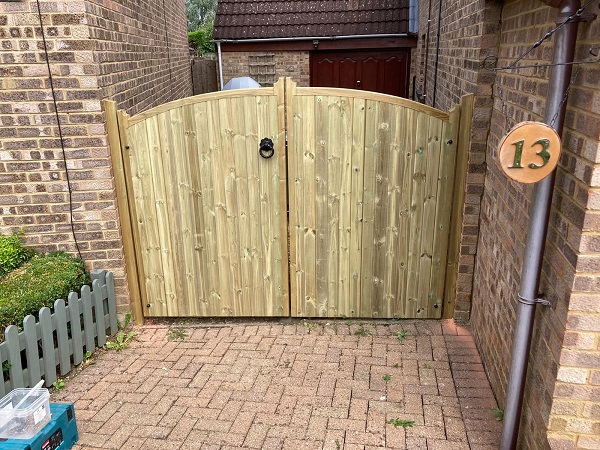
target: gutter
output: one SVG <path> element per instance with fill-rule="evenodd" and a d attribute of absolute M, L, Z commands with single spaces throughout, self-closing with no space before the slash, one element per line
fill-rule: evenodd
<path fill-rule="evenodd" d="M 269 42 L 302 41 L 306 41 L 310 40 L 315 41 L 318 46 L 318 41 L 351 39 L 368 38 L 387 38 L 410 37 L 415 37 L 411 34 L 407 33 L 399 33 L 397 34 L 376 34 L 354 35 L 324 36 L 312 36 L 290 37 L 268 38 L 235 39 L 215 39 L 214 42 L 220 45 L 220 43 L 246 43 Z"/>
<path fill-rule="evenodd" d="M 516 323 L 512 346 L 512 357 L 504 415 L 500 450 L 514 450 L 517 444 L 526 376 L 534 323 L 536 303 L 550 304 L 546 301 L 538 298 L 538 291 L 555 178 L 556 170 L 535 185 L 529 216 L 529 224 L 519 292 L 516 319 Z M 550 124 L 561 137 L 567 105 L 563 98 L 570 83 L 574 57 L 578 26 L 578 18 L 565 24 L 556 32 L 554 40 L 554 53 L 547 94 L 544 122 Z M 562 21 L 580 11 L 581 4 L 580 0 L 542 0 L 545 4 L 559 9 L 558 21 Z"/>

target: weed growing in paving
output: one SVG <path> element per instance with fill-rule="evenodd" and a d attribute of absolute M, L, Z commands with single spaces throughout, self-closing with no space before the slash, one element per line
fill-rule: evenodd
<path fill-rule="evenodd" d="M 310 334 L 312 330 L 316 327 L 316 324 L 312 322 L 304 320 L 303 322 L 303 326 L 308 330 L 308 334 Z"/>
<path fill-rule="evenodd" d="M 405 340 L 407 336 L 407 332 L 403 330 L 402 331 L 398 331 L 395 336 L 401 342 Z"/>
<path fill-rule="evenodd" d="M 363 337 L 372 335 L 371 331 L 366 329 L 364 323 L 361 322 L 357 325 L 359 325 L 359 327 L 356 331 L 355 329 L 354 335 L 359 336 L 363 336 Z"/>
<path fill-rule="evenodd" d="M 387 374 L 382 377 L 382 378 L 385 382 L 389 382 L 391 379 L 391 375 Z"/>
<path fill-rule="evenodd" d="M 132 338 L 135 336 L 135 331 L 131 331 L 126 334 L 125 331 L 131 319 L 131 315 L 129 312 L 125 315 L 124 324 L 119 323 L 119 330 L 115 337 L 114 342 L 106 342 L 106 349 L 113 349 L 119 352 L 128 347 Z"/>
<path fill-rule="evenodd" d="M 174 341 L 178 340 L 181 341 L 185 340 L 188 336 L 188 331 L 182 326 L 177 326 L 169 329 L 169 332 L 167 337 L 168 341 Z"/>
<path fill-rule="evenodd" d="M 496 408 L 491 411 L 494 415 L 496 418 L 496 420 L 502 422 L 504 417 L 504 412 L 502 409 Z"/>
<path fill-rule="evenodd" d="M 387 423 L 392 425 L 396 428 L 401 426 L 402 427 L 406 428 L 414 426 L 414 421 L 410 420 L 406 420 L 397 418 L 395 419 L 391 419 L 387 421 Z"/>
<path fill-rule="evenodd" d="M 392 366 L 395 368 L 399 368 L 399 363 L 396 363 Z"/>
<path fill-rule="evenodd" d="M 86 351 L 85 356 L 84 354 L 83 364 L 88 365 L 92 365 L 96 363 L 95 359 L 92 358 L 93 353 L 90 351 Z"/>
<path fill-rule="evenodd" d="M 65 381 L 60 378 L 58 378 L 52 385 L 55 390 L 58 391 L 62 390 L 65 386 Z"/>

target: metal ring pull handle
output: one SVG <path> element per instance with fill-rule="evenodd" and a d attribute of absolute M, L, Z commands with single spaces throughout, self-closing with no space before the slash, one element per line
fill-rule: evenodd
<path fill-rule="evenodd" d="M 264 138 L 260 141 L 259 152 L 260 156 L 266 159 L 267 159 L 271 158 L 274 154 L 275 153 L 273 141 L 269 138 Z"/>

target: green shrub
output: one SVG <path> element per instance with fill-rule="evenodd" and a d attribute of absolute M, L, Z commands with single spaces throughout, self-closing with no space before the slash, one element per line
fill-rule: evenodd
<path fill-rule="evenodd" d="M 4 277 L 6 274 L 19 267 L 34 256 L 35 252 L 33 249 L 25 247 L 21 239 L 23 232 L 19 231 L 8 236 L 0 235 L 0 278 Z"/>
<path fill-rule="evenodd" d="M 13 271 L 0 282 L 0 338 L 2 338 L 5 327 L 11 324 L 22 326 L 23 318 L 29 314 L 37 315 L 42 307 L 52 307 L 56 299 L 67 299 L 69 292 L 74 291 L 78 292 L 82 285 L 90 284 L 90 278 L 85 268 L 82 260 L 63 252 L 52 252 L 46 255 L 37 255 L 18 269 Z"/>
<path fill-rule="evenodd" d="M 197 30 L 192 32 L 188 32 L 188 41 L 191 46 L 195 49 L 198 54 L 211 53 L 215 52 L 215 47 L 212 38 L 212 34 L 213 26 L 212 22 L 206 24 L 202 27 Z"/>

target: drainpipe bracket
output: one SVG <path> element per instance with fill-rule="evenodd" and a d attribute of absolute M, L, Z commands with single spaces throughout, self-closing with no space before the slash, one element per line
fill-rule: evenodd
<path fill-rule="evenodd" d="M 544 298 L 528 299 L 525 298 L 520 295 L 518 295 L 518 301 L 523 304 L 531 306 L 533 305 L 540 304 L 544 306 L 552 306 L 550 302 L 546 299 Z"/>

